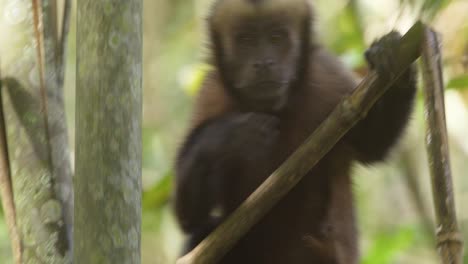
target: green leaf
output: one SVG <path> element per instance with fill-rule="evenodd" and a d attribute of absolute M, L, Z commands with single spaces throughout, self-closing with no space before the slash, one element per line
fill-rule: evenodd
<path fill-rule="evenodd" d="M 466 74 L 464 75 L 458 76 L 452 79 L 448 82 L 447 87 L 449 89 L 464 89 L 468 88 L 468 74 Z"/>
<path fill-rule="evenodd" d="M 335 38 L 331 44 L 331 47 L 336 53 L 341 54 L 351 51 L 358 51 L 361 55 L 365 48 L 365 44 L 363 38 L 363 34 L 362 29 L 360 23 L 358 11 L 356 7 L 350 4 L 348 4 L 340 13 L 334 20 L 333 23 L 339 33 L 335 37 Z"/>
<path fill-rule="evenodd" d="M 400 5 L 407 5 L 414 8 L 419 8 L 419 12 L 423 15 L 428 18 L 432 18 L 436 15 L 438 11 L 442 10 L 444 8 L 452 2 L 452 0 L 400 0 Z"/>
<path fill-rule="evenodd" d="M 184 88 L 184 89 L 189 96 L 193 96 L 197 94 L 202 85 L 207 73 L 211 68 L 212 67 L 208 65 L 203 63 L 199 63 L 201 64 L 196 65 L 192 71 L 190 75 L 190 80 Z"/>
<path fill-rule="evenodd" d="M 375 239 L 374 243 L 369 250 L 367 254 L 363 259 L 362 264 L 379 264 L 394 263 L 395 257 L 401 252 L 408 248 L 411 244 L 414 239 L 414 230 L 411 228 L 402 228 L 393 234 L 385 233 L 380 233 Z"/>
<path fill-rule="evenodd" d="M 168 171 L 161 180 L 156 183 L 153 187 L 143 193 L 143 209 L 149 209 L 151 210 L 158 209 L 164 205 L 169 199 L 173 184 L 172 183 L 173 173 Z"/>

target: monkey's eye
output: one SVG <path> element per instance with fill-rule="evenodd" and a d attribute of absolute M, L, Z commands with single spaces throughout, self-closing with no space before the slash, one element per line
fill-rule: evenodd
<path fill-rule="evenodd" d="M 277 29 L 270 32 L 270 39 L 271 41 L 277 43 L 286 40 L 287 36 L 287 32 L 286 31 L 281 29 Z"/>
<path fill-rule="evenodd" d="M 254 43 L 254 39 L 253 35 L 245 33 L 240 33 L 236 35 L 236 42 L 244 46 L 246 46 L 250 45 Z"/>

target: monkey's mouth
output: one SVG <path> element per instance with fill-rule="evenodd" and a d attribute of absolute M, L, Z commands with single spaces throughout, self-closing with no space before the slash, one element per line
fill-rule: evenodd
<path fill-rule="evenodd" d="M 261 82 L 257 82 L 253 85 L 251 90 L 254 97 L 260 99 L 266 99 L 266 100 L 270 99 L 270 100 L 277 97 L 283 96 L 284 91 L 286 90 L 287 84 L 285 83 L 274 81 L 259 81 Z"/>
<path fill-rule="evenodd" d="M 237 89 L 238 95 L 241 96 L 243 102 L 249 109 L 257 111 L 264 112 L 278 111 L 284 106 L 284 102 L 287 101 L 287 95 L 288 85 L 284 83 L 273 81 L 262 81 L 249 84 L 250 85 L 240 86 Z"/>
<path fill-rule="evenodd" d="M 287 84 L 279 82 L 271 81 L 264 81 L 260 82 L 257 82 L 249 87 L 249 88 L 244 90 L 244 95 L 249 105 L 254 109 L 258 111 L 276 111 L 281 108 L 283 104 L 287 97 L 286 92 L 288 88 Z"/>

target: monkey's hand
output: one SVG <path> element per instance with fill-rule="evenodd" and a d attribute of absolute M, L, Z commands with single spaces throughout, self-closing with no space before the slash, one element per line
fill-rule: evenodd
<path fill-rule="evenodd" d="M 223 120 L 225 128 L 222 138 L 222 146 L 224 155 L 218 156 L 220 157 L 230 159 L 234 159 L 248 162 L 266 158 L 270 152 L 279 135 L 279 119 L 271 115 L 259 113 L 243 113 L 241 114 L 233 114 Z"/>
<path fill-rule="evenodd" d="M 366 163 L 377 161 L 384 159 L 392 146 L 396 143 L 409 119 L 416 91 L 416 72 L 413 64 L 395 80 L 385 93 L 375 104 L 364 119 L 360 121 L 348 134 L 351 143 L 359 155 L 359 160 Z M 366 57 L 371 69 L 378 73 L 380 85 L 385 85 L 396 77 L 398 70 L 398 63 L 397 58 L 401 35 L 397 32 L 391 32 L 375 42 L 372 45 L 366 52 Z"/>
<path fill-rule="evenodd" d="M 371 46 L 365 53 L 366 59 L 371 69 L 376 71 L 382 80 L 387 81 L 396 77 L 398 70 L 398 64 L 397 57 L 401 39 L 401 33 L 393 31 L 374 42 Z M 403 89 L 407 90 L 415 87 L 415 79 L 416 71 L 414 65 L 412 65 L 401 75 L 390 90 L 399 90 Z"/>
<path fill-rule="evenodd" d="M 376 71 L 380 77 L 385 79 L 394 78 L 396 74 L 397 68 L 397 63 L 396 59 L 398 53 L 399 43 L 401 39 L 401 33 L 394 31 L 392 31 L 378 40 L 374 41 L 370 48 L 365 52 L 365 56 L 368 63 L 371 69 Z"/>
<path fill-rule="evenodd" d="M 210 212 L 225 196 L 227 188 L 232 188 L 230 178 L 228 174 L 234 173 L 251 165 L 266 161 L 272 146 L 278 135 L 278 119 L 270 115 L 255 113 L 238 113 L 229 115 L 206 124 L 192 132 L 179 154 L 176 166 L 176 213 L 183 229 L 188 233 L 194 234 L 201 232 L 210 225 L 211 217 Z M 243 181 L 237 177 L 236 181 Z M 238 203 L 236 197 L 234 204 Z"/>

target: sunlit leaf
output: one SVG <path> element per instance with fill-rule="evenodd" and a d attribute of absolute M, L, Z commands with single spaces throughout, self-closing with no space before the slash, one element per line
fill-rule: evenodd
<path fill-rule="evenodd" d="M 184 87 L 184 89 L 189 96 L 193 96 L 196 95 L 200 88 L 205 78 L 206 74 L 211 67 L 209 65 L 205 64 L 199 64 L 191 68 L 187 78 L 189 78 L 189 79 Z"/>
<path fill-rule="evenodd" d="M 464 89 L 468 88 L 468 74 L 466 74 L 464 75 L 458 76 L 450 80 L 447 85 L 447 88 L 452 89 Z"/>
<path fill-rule="evenodd" d="M 400 4 L 403 5 L 407 5 L 414 8 L 419 8 L 419 10 L 420 14 L 428 18 L 430 18 L 434 16 L 437 12 L 445 7 L 453 1 L 451 0 L 400 0 Z"/>
<path fill-rule="evenodd" d="M 414 239 L 414 230 L 411 228 L 402 228 L 393 234 L 383 233 L 379 234 L 374 240 L 374 242 L 367 254 L 362 261 L 363 264 L 378 264 L 395 263 L 395 257 L 400 253 L 409 247 Z"/>
<path fill-rule="evenodd" d="M 172 188 L 172 177 L 173 173 L 168 171 L 161 180 L 156 183 L 153 187 L 143 193 L 143 208 L 152 210 L 159 209 L 163 205 L 168 202 Z"/>
<path fill-rule="evenodd" d="M 144 235 L 150 231 L 160 231 L 163 215 L 163 210 L 159 209 L 158 210 L 150 209 L 152 210 L 147 210 L 143 213 L 142 222 L 142 228 L 146 231 L 142 234 Z"/>
<path fill-rule="evenodd" d="M 335 18 L 334 24 L 336 24 L 336 30 L 340 33 L 335 35 L 336 37 L 331 45 L 331 47 L 336 53 L 341 54 L 351 52 L 349 51 L 362 53 L 365 47 L 362 29 L 360 23 L 358 10 L 353 5 L 349 4 L 340 12 L 340 15 Z"/>

